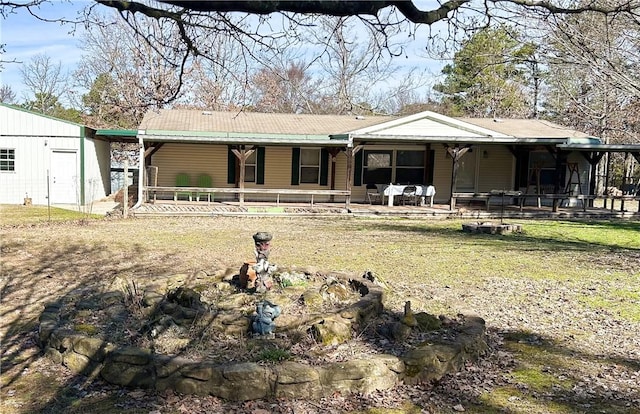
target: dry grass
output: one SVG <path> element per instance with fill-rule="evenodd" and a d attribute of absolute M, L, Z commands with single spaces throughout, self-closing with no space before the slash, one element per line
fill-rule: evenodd
<path fill-rule="evenodd" d="M 595 371 L 615 366 L 619 378 L 632 380 L 633 371 L 640 371 L 640 348 L 636 332 L 640 332 L 640 295 L 636 285 L 640 274 L 640 222 L 579 222 L 523 221 L 523 235 L 495 236 L 462 234 L 459 221 L 432 222 L 415 219 L 191 218 L 108 220 L 65 216 L 64 221 L 32 220 L 4 206 L 1 231 L 2 247 L 1 301 L 0 305 L 2 346 L 1 411 L 9 413 L 52 412 L 61 407 L 70 412 L 110 412 L 95 402 L 103 400 L 117 412 L 138 412 L 134 397 L 105 388 L 93 391 L 78 385 L 82 380 L 42 359 L 35 343 L 36 321 L 46 302 L 65 297 L 80 297 L 94 286 L 107 284 L 119 277 L 144 283 L 158 276 L 203 271 L 210 273 L 222 268 L 237 267 L 253 256 L 252 235 L 259 230 L 273 233 L 271 261 L 289 266 L 361 273 L 370 269 L 393 287 L 385 306 L 399 313 L 405 300 L 411 300 L 414 310 L 453 315 L 469 309 L 486 318 L 489 329 L 499 334 L 504 342 L 529 345 L 503 348 L 526 368 L 514 378 L 516 391 L 494 384 L 466 394 L 477 412 L 508 410 L 524 413 L 541 402 L 531 396 L 535 386 L 525 384 L 542 381 L 530 371 L 541 367 L 538 352 L 559 354 L 557 366 L 547 362 L 551 375 L 564 376 L 555 389 L 550 385 L 540 412 L 581 412 L 575 390 L 581 375 L 589 379 L 602 372 L 572 372 L 586 364 Z M 640 390 L 630 382 L 618 385 L 612 378 L 617 390 L 611 397 L 600 387 L 583 403 L 613 408 L 609 412 L 637 412 L 627 405 Z M 139 412 L 153 411 L 147 404 L 168 404 L 148 395 Z M 530 341 L 530 335 L 545 339 L 539 344 Z M 172 412 L 170 403 L 162 412 Z"/>

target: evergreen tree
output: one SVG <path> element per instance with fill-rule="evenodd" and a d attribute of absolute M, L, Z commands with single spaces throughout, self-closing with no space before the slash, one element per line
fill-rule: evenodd
<path fill-rule="evenodd" d="M 443 95 L 442 106 L 449 109 L 450 115 L 509 117 L 527 117 L 530 112 L 527 92 L 526 67 L 524 63 L 530 59 L 534 49 L 530 43 L 522 44 L 518 38 L 518 34 L 506 27 L 502 26 L 497 28 L 486 28 L 476 33 L 463 44 L 462 48 L 454 55 L 453 63 L 445 66 L 441 72 L 446 76 L 443 82 L 434 86 L 435 90 Z"/>

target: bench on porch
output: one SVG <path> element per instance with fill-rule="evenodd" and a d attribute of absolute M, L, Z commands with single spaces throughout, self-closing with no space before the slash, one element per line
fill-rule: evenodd
<path fill-rule="evenodd" d="M 581 201 L 583 211 L 586 211 L 587 204 L 586 200 L 594 200 L 599 197 L 595 195 L 585 195 L 581 194 L 577 195 L 570 195 L 562 193 L 560 194 L 522 194 L 519 198 L 520 210 L 522 210 L 525 204 L 527 199 L 531 198 L 538 199 L 538 204 L 540 199 L 546 199 L 557 200 L 560 202 L 563 200 L 577 200 Z"/>
<path fill-rule="evenodd" d="M 579 195 L 557 194 L 524 194 L 519 191 L 510 191 L 492 190 L 491 192 L 479 193 L 453 193 L 452 197 L 451 208 L 455 208 L 455 204 L 457 200 L 480 201 L 485 204 L 487 211 L 489 210 L 492 199 L 501 198 L 501 204 L 504 204 L 504 201 L 508 199 L 517 199 L 518 201 L 521 212 L 528 198 L 539 199 L 546 199 L 562 201 L 571 199 L 580 200 L 582 204 L 583 211 L 586 211 L 587 205 L 586 200 L 593 200 L 600 197 L 593 195 Z"/>
<path fill-rule="evenodd" d="M 470 202 L 478 201 L 484 203 L 487 211 L 489 211 L 492 199 L 500 199 L 500 204 L 504 205 L 506 199 L 511 199 L 520 197 L 522 193 L 519 191 L 497 190 L 493 190 L 489 192 L 474 193 L 462 192 L 454 192 L 452 195 L 451 204 L 451 208 L 454 209 L 457 200 L 464 200 Z"/>
<path fill-rule="evenodd" d="M 640 214 L 640 194 L 636 195 L 605 195 L 597 197 L 600 198 L 607 200 L 611 200 L 611 206 L 610 208 L 612 212 L 615 209 L 614 204 L 616 200 L 620 201 L 621 203 L 621 209 L 622 207 L 624 202 L 627 201 L 637 201 L 638 203 L 638 211 Z"/>
<path fill-rule="evenodd" d="M 302 189 L 285 189 L 239 188 L 218 188 L 196 187 L 173 187 L 151 186 L 146 187 L 147 195 L 147 199 L 151 202 L 156 203 L 158 194 L 166 194 L 173 195 L 174 202 L 177 202 L 177 194 L 189 192 L 197 194 L 209 194 L 213 195 L 218 194 L 266 194 L 275 196 L 276 205 L 280 205 L 280 195 L 287 195 L 310 196 L 310 203 L 312 208 L 314 204 L 314 196 L 322 196 L 329 197 L 336 196 L 345 197 L 345 203 L 348 207 L 350 200 L 351 191 L 343 190 Z"/>

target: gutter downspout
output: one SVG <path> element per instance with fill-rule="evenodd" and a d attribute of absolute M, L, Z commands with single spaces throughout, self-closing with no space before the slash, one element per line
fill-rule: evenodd
<path fill-rule="evenodd" d="M 144 145 L 142 135 L 138 134 L 139 151 L 139 155 L 138 182 L 138 195 L 136 204 L 130 209 L 134 210 L 138 208 L 142 205 L 143 201 L 143 192 L 144 194 L 143 188 L 144 184 L 143 180 L 144 176 L 144 167 L 145 169 L 144 162 L 145 162 L 144 155 Z"/>

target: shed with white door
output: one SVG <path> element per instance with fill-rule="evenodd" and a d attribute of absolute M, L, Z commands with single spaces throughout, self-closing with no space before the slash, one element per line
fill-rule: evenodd
<path fill-rule="evenodd" d="M 35 113 L 12 105 L 0 104 L 0 204 L 23 204 L 27 198 L 34 204 L 44 205 L 53 204 L 87 205 L 94 201 L 105 197 L 110 191 L 110 143 L 96 138 L 94 130 L 85 126 Z"/>

